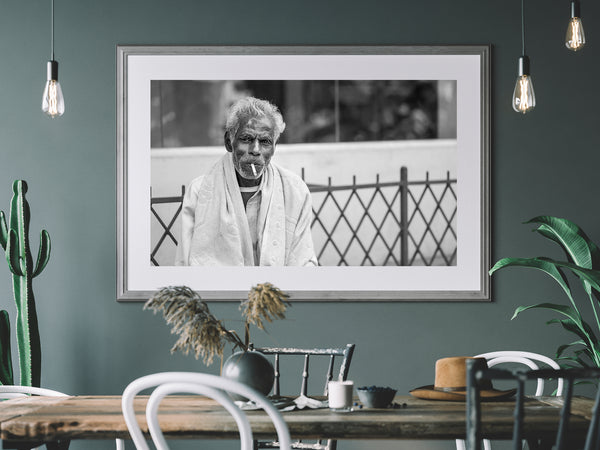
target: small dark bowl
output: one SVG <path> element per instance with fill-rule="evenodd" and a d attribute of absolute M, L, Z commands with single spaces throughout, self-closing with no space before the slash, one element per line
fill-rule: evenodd
<path fill-rule="evenodd" d="M 392 402 L 396 393 L 396 390 L 388 387 L 364 386 L 357 388 L 359 399 L 366 408 L 387 408 Z"/>

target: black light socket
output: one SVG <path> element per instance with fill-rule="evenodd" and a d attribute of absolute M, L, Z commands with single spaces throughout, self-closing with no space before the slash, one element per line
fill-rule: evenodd
<path fill-rule="evenodd" d="M 528 75 L 530 75 L 530 61 L 528 56 L 526 55 L 522 55 L 519 59 L 519 76 Z"/>
<path fill-rule="evenodd" d="M 54 60 L 52 60 L 47 62 L 47 80 L 52 80 L 57 81 L 58 79 L 58 62 Z"/>
<path fill-rule="evenodd" d="M 580 17 L 580 2 L 577 0 L 571 2 L 571 18 Z"/>

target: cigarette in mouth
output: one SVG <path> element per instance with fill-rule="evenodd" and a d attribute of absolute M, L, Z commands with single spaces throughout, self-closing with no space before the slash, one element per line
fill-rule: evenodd
<path fill-rule="evenodd" d="M 257 172 L 254 164 L 251 164 L 252 171 L 254 176 L 257 176 Z"/>

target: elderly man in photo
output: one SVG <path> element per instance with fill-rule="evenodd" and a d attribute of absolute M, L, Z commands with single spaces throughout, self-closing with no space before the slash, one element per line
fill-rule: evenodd
<path fill-rule="evenodd" d="M 231 107 L 226 121 L 224 141 L 227 152 L 206 174 L 192 181 L 185 194 L 181 216 L 182 232 L 177 251 L 175 265 L 228 266 L 316 266 L 317 262 L 311 234 L 312 206 L 309 190 L 301 178 L 271 162 L 279 138 L 285 127 L 282 116 L 277 107 L 264 100 L 248 97 L 238 101 Z"/>

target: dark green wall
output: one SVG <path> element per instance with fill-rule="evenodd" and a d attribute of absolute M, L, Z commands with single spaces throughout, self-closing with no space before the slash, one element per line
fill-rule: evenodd
<path fill-rule="evenodd" d="M 52 235 L 53 253 L 49 265 L 35 283 L 43 346 L 43 385 L 74 394 L 120 393 L 129 380 L 149 372 L 167 370 L 206 370 L 192 358 L 168 353 L 173 340 L 162 319 L 142 310 L 140 304 L 119 304 L 115 301 L 116 121 L 115 112 L 116 44 L 405 44 L 492 44 L 491 170 L 492 258 L 555 252 L 552 247 L 530 233 L 522 221 L 540 213 L 567 217 L 580 224 L 595 240 L 600 241 L 597 179 L 599 128 L 598 98 L 600 5 L 582 0 L 582 9 L 589 45 L 579 54 L 568 53 L 562 42 L 569 11 L 569 1 L 527 0 L 527 36 L 538 105 L 532 114 L 523 117 L 511 111 L 510 102 L 520 51 L 520 1 L 374 0 L 237 1 L 233 0 L 106 0 L 101 2 L 56 0 L 56 56 L 68 109 L 60 120 L 48 120 L 39 110 L 49 51 L 49 0 L 2 0 L 0 10 L 0 209 L 8 209 L 13 179 L 25 179 L 29 184 L 33 237 L 43 226 Z M 544 324 L 549 315 L 532 312 L 510 322 L 510 317 L 516 305 L 537 301 L 566 301 L 557 287 L 538 273 L 506 272 L 493 277 L 493 303 L 314 303 L 293 305 L 288 320 L 271 325 L 269 336 L 254 334 L 259 343 L 314 346 L 354 342 L 358 344 L 350 375 L 359 384 L 382 384 L 396 387 L 402 392 L 433 381 L 433 365 L 436 358 L 501 349 L 523 349 L 552 355 L 558 344 L 572 340 L 566 333 Z M 0 306 L 15 315 L 8 271 L 0 266 Z M 210 305 L 220 317 L 238 319 L 237 304 Z M 418 448 L 453 448 L 450 442 Z M 344 444 L 343 449 L 363 448 L 358 444 Z"/>

